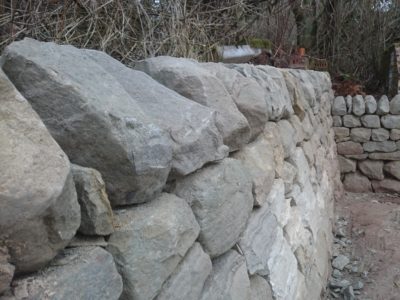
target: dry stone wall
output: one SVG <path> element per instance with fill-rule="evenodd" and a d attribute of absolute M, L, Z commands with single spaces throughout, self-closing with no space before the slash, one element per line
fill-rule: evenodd
<path fill-rule="evenodd" d="M 187 59 L 159 57 L 139 62 L 133 70 L 101 52 L 24 39 L 8 46 L 1 58 L 0 89 L 0 255 L 0 299 L 67 299 L 214 300 L 321 299 L 330 271 L 334 198 L 341 195 L 341 185 L 331 113 L 333 97 L 329 75 L 320 72 L 297 70 L 282 70 L 267 66 L 206 64 Z"/>
<path fill-rule="evenodd" d="M 352 192 L 385 192 L 400 193 L 400 94 L 389 101 L 388 96 L 382 96 L 378 101 L 372 96 L 358 96 L 336 97 L 333 102 L 332 108 L 333 122 L 341 173 L 345 189 Z"/>

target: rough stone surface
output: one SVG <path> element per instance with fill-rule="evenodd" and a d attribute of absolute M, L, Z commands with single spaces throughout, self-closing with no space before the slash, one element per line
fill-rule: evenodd
<path fill-rule="evenodd" d="M 352 115 L 346 115 L 344 116 L 343 117 L 343 126 L 346 127 L 350 128 L 361 127 L 361 125 L 360 118 Z"/>
<path fill-rule="evenodd" d="M 18 279 L 13 282 L 13 293 L 16 299 L 55 299 L 59 300 L 80 299 L 102 299 L 106 300 L 119 299 L 122 292 L 122 280 L 120 274 L 118 274 L 112 255 L 100 247 L 82 247 L 66 249 L 51 262 L 50 266 L 45 268 L 41 272 Z"/>
<path fill-rule="evenodd" d="M 243 75 L 255 79 L 261 87 L 267 91 L 265 100 L 268 112 L 269 120 L 277 121 L 284 117 L 288 117 L 289 115 L 294 113 L 291 102 L 290 96 L 283 76 L 279 69 L 267 66 L 258 66 L 258 67 L 247 64 L 243 64 L 239 65 L 229 65 L 227 66 L 238 71 Z"/>
<path fill-rule="evenodd" d="M 379 193 L 400 193 L 400 181 L 395 180 L 391 179 L 383 179 L 385 180 L 377 181 L 372 181 L 372 185 L 374 192 Z"/>
<path fill-rule="evenodd" d="M 282 179 L 276 179 L 268 196 L 266 201 L 268 204 L 268 209 L 271 214 L 274 215 L 279 224 L 283 228 L 287 224 L 290 217 L 290 200 L 285 198 L 285 192 L 286 192 L 284 183 Z"/>
<path fill-rule="evenodd" d="M 189 99 L 218 111 L 217 118 L 218 125 L 222 132 L 224 138 L 224 142 L 232 151 L 236 150 L 249 141 L 250 137 L 250 129 L 249 124 L 244 116 L 238 109 L 231 96 L 225 88 L 221 81 L 219 80 L 195 61 L 182 58 L 178 58 L 163 56 L 159 56 L 136 62 L 135 68 L 146 73 L 162 84 Z"/>
<path fill-rule="evenodd" d="M 352 109 L 352 113 L 357 116 L 360 116 L 364 114 L 365 112 L 365 103 L 364 98 L 360 95 L 356 95 L 358 96 L 353 97 L 352 105 L 353 105 Z"/>
<path fill-rule="evenodd" d="M 202 249 L 199 243 L 195 243 L 170 277 L 163 285 L 161 292 L 155 299 L 158 300 L 198 300 L 201 294 L 205 280 L 206 280 L 212 269 L 212 263 L 209 257 Z"/>
<path fill-rule="evenodd" d="M 345 178 L 343 182 L 344 189 L 350 192 L 359 193 L 371 192 L 372 190 L 371 183 L 367 177 L 357 172 L 358 173 L 349 173 L 345 175 Z"/>
<path fill-rule="evenodd" d="M 381 142 L 368 142 L 363 144 L 363 147 L 366 152 L 393 152 L 397 150 L 397 148 L 395 142 L 391 141 L 385 141 Z"/>
<path fill-rule="evenodd" d="M 360 143 L 356 143 L 352 141 L 348 141 L 346 142 L 338 143 L 337 146 L 337 150 L 338 154 L 343 155 L 354 155 L 363 154 L 364 150 L 363 151 L 363 147 Z"/>
<path fill-rule="evenodd" d="M 369 95 L 368 94 L 365 98 L 365 110 L 367 114 L 374 114 L 376 112 L 377 108 L 377 102 L 373 96 Z"/>
<path fill-rule="evenodd" d="M 28 103 L 14 87 L 1 70 L 0 73 L 0 160 L 1 164 L 0 181 L 0 246 L 7 248 L 10 255 L 10 263 L 15 265 L 17 273 L 34 271 L 43 266 L 56 256 L 57 252 L 65 247 L 73 237 L 80 224 L 80 210 L 73 181 L 68 158 L 51 136 L 43 123 Z"/>
<path fill-rule="evenodd" d="M 390 110 L 390 106 L 388 97 L 385 95 L 383 95 L 379 100 L 377 104 L 377 109 L 376 113 L 379 115 L 384 115 L 388 114 Z"/>
<path fill-rule="evenodd" d="M 252 181 L 252 191 L 254 198 L 254 206 L 261 206 L 264 204 L 273 184 L 275 176 L 275 170 L 274 149 L 272 145 L 261 135 L 253 142 L 247 145 L 239 151 L 233 154 L 233 158 L 240 160 L 247 170 L 248 171 Z"/>
<path fill-rule="evenodd" d="M 346 115 L 347 111 L 346 102 L 344 97 L 343 96 L 339 96 L 334 99 L 332 107 L 332 115 L 337 116 L 341 116 Z"/>
<path fill-rule="evenodd" d="M 276 123 L 274 122 L 267 122 L 263 133 L 263 137 L 269 144 L 273 146 L 274 159 L 275 165 L 275 177 L 281 177 L 282 175 L 283 170 L 284 154 L 284 150 L 282 145 L 278 127 Z M 306 117 L 305 120 L 307 119 Z"/>
<path fill-rule="evenodd" d="M 371 137 L 372 141 L 385 141 L 389 139 L 389 131 L 383 128 L 378 128 L 380 129 L 372 129 L 372 133 Z"/>
<path fill-rule="evenodd" d="M 289 121 L 295 131 L 295 137 L 296 145 L 299 145 L 304 139 L 305 141 L 305 135 L 306 135 L 302 127 L 302 123 L 297 115 L 291 115 L 289 119 Z"/>
<path fill-rule="evenodd" d="M 384 127 L 388 129 L 400 129 L 400 115 L 386 115 L 381 117 L 381 122 L 383 126 Z"/>
<path fill-rule="evenodd" d="M 7 47 L 3 56 L 4 60 L 3 68 L 16 86 L 27 98 L 44 122 L 54 138 L 74 163 L 100 171 L 107 185 L 108 196 L 113 205 L 119 205 L 144 202 L 152 199 L 161 192 L 171 168 L 172 147 L 167 133 L 154 125 L 137 104 L 112 76 L 83 52 L 71 46 L 59 46 L 53 43 L 42 43 L 28 38 Z M 154 84 L 146 90 L 152 90 L 159 84 Z"/>
<path fill-rule="evenodd" d="M 173 147 L 172 168 L 172 175 L 186 175 L 200 168 L 205 164 L 211 161 L 219 160 L 226 156 L 228 152 L 228 147 L 223 145 L 223 140 L 218 128 L 216 119 L 217 113 L 213 110 L 181 96 L 175 92 L 158 83 L 144 73 L 128 68 L 121 63 L 102 52 L 90 50 L 86 50 L 85 54 L 93 60 L 107 72 L 114 77 L 143 111 L 160 128 L 168 132 Z"/>
<path fill-rule="evenodd" d="M 256 275 L 250 277 L 251 296 L 251 300 L 273 300 L 273 296 L 271 288 L 269 284 L 263 277 Z"/>
<path fill-rule="evenodd" d="M 296 147 L 296 141 L 294 138 L 295 134 L 295 130 L 288 120 L 280 120 L 277 124 L 279 129 L 280 137 L 283 146 L 284 152 L 284 157 L 286 158 L 290 157 L 293 153 Z"/>
<path fill-rule="evenodd" d="M 246 268 L 246 262 L 243 257 L 233 250 L 228 250 L 225 254 L 213 260 L 213 268 L 211 273 L 205 283 L 200 300 L 251 300 L 250 282 Z"/>
<path fill-rule="evenodd" d="M 367 142 L 370 140 L 371 136 L 371 129 L 365 128 L 353 128 L 352 127 L 350 136 L 352 141 L 359 143 Z"/>
<path fill-rule="evenodd" d="M 349 128 L 343 127 L 333 127 L 333 128 L 335 135 L 335 139 L 338 140 L 343 140 L 343 138 L 346 138 L 350 136 L 350 132 Z"/>
<path fill-rule="evenodd" d="M 335 127 L 339 127 L 343 126 L 342 118 L 339 116 L 333 116 L 332 118 L 333 122 L 333 126 Z"/>
<path fill-rule="evenodd" d="M 358 163 L 358 167 L 360 171 L 370 179 L 384 180 L 383 167 L 383 163 L 382 161 L 372 160 L 366 160 Z"/>
<path fill-rule="evenodd" d="M 394 141 L 400 140 L 400 129 L 394 129 L 390 130 L 390 139 L 392 140 L 396 140 Z"/>
<path fill-rule="evenodd" d="M 13 278 L 15 269 L 14 265 L 10 264 L 9 261 L 10 257 L 6 248 L 0 248 L 0 296 L 6 291 L 10 288 L 10 284 Z"/>
<path fill-rule="evenodd" d="M 295 76 L 288 70 L 280 69 L 282 73 L 286 83 L 287 89 L 288 89 L 293 108 L 294 112 L 299 118 L 302 122 L 306 115 L 307 109 L 309 109 L 309 105 L 306 100 L 301 84 L 300 79 Z"/>
<path fill-rule="evenodd" d="M 343 255 L 338 255 L 332 262 L 332 266 L 336 269 L 337 269 L 341 271 L 345 268 L 345 266 L 349 264 L 350 263 L 350 259 L 347 256 Z"/>
<path fill-rule="evenodd" d="M 386 163 L 384 167 L 384 171 L 391 175 L 397 179 L 400 180 L 400 161 L 394 161 Z"/>
<path fill-rule="evenodd" d="M 174 192 L 176 194 L 187 201 L 191 207 L 201 228 L 199 240 L 205 251 L 212 257 L 216 257 L 224 253 L 236 243 L 245 227 L 253 206 L 252 180 L 250 175 L 240 161 L 230 158 L 226 158 L 220 163 L 211 165 L 196 172 L 177 181 Z"/>
<path fill-rule="evenodd" d="M 155 200 L 136 207 L 115 211 L 116 229 L 109 239 L 107 249 L 114 257 L 119 272 L 122 276 L 124 283 L 121 299 L 152 299 L 161 291 L 162 285 L 173 272 L 197 238 L 200 229 L 190 208 L 184 200 L 173 195 L 163 193 Z"/>
<path fill-rule="evenodd" d="M 380 123 L 380 119 L 379 116 L 375 115 L 365 115 L 360 118 L 363 126 L 369 128 L 379 128 L 381 127 Z"/>
<path fill-rule="evenodd" d="M 209 71 L 209 72 L 220 80 L 233 99 L 239 110 L 246 118 L 250 126 L 251 132 L 251 140 L 253 140 L 263 131 L 265 124 L 268 120 L 268 112 L 266 103 L 264 99 L 268 96 L 265 95 L 266 92 L 254 79 L 244 76 L 237 71 L 226 67 L 220 63 L 206 63 L 201 65 Z"/>
<path fill-rule="evenodd" d="M 294 180 L 297 174 L 297 169 L 290 163 L 286 161 L 284 161 L 282 177 L 284 183 L 285 193 L 286 194 L 290 193 L 292 191 L 293 183 Z"/>
<path fill-rule="evenodd" d="M 347 113 L 350 114 L 352 113 L 352 96 L 348 95 L 347 97 L 346 95 L 345 102 L 346 100 Z"/>
<path fill-rule="evenodd" d="M 400 151 L 395 151 L 397 152 L 385 153 L 371 153 L 367 156 L 371 159 L 378 160 L 389 160 L 391 161 L 400 160 Z"/>
<path fill-rule="evenodd" d="M 105 185 L 100 173 L 94 169 L 81 167 L 73 164 L 72 167 L 72 172 L 74 180 L 81 211 L 81 224 L 79 228 L 79 232 L 89 235 L 108 235 L 112 233 L 114 229 L 113 226 L 113 217 L 111 208 L 105 189 Z"/>
<path fill-rule="evenodd" d="M 249 221 L 248 225 L 239 243 L 242 250 L 246 258 L 248 271 L 252 275 L 257 274 L 263 276 L 269 275 L 270 282 L 274 295 L 275 299 L 294 299 L 294 294 L 296 290 L 297 280 L 297 264 L 296 259 L 290 249 L 290 247 L 283 236 L 282 228 L 279 225 L 274 215 L 271 214 L 267 206 L 263 206 L 258 210 L 254 211 L 252 217 Z"/>
<path fill-rule="evenodd" d="M 356 162 L 352 160 L 339 155 L 338 158 L 340 168 L 340 172 L 342 173 L 346 173 L 355 172 L 356 168 Z"/>
<path fill-rule="evenodd" d="M 400 113 L 400 94 L 398 95 L 396 95 L 390 102 L 390 113 L 395 115 L 399 115 Z"/>

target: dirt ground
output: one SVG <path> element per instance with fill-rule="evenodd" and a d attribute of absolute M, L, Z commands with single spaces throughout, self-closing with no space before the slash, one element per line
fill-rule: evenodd
<path fill-rule="evenodd" d="M 329 299 L 389 300 L 400 300 L 400 195 L 380 194 L 361 194 L 345 193 L 344 197 L 336 205 L 336 216 L 335 241 L 333 259 L 339 255 L 347 257 L 349 261 L 341 271 L 337 270 L 332 273 Z"/>

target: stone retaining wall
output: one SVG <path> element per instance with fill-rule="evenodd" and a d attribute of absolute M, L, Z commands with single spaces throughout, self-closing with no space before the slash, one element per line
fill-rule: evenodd
<path fill-rule="evenodd" d="M 345 189 L 352 192 L 379 192 L 400 193 L 400 95 L 395 96 L 390 102 L 387 96 L 382 96 L 378 101 L 372 96 L 359 96 L 336 97 L 333 102 L 332 108 L 333 122 L 339 157 L 340 168 Z"/>
<path fill-rule="evenodd" d="M 282 70 L 267 66 L 204 64 L 191 60 L 166 57 L 153 58 L 138 63 L 133 71 L 104 53 L 26 39 L 8 46 L 1 59 L 0 88 L 0 258 L 0 299 L 175 299 L 235 299 L 239 300 L 298 299 L 321 299 L 330 270 L 334 197 L 340 195 L 341 187 L 331 115 L 333 96 L 329 76 L 325 73 L 297 70 Z"/>

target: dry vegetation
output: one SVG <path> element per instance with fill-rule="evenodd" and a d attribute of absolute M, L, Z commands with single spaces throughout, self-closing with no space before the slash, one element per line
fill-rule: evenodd
<path fill-rule="evenodd" d="M 314 56 L 329 59 L 332 74 L 347 74 L 374 88 L 381 86 L 384 80 L 382 69 L 385 54 L 393 42 L 400 38 L 398 28 L 400 24 L 400 15 L 397 1 L 389 1 L 391 6 L 382 6 L 382 0 L 223 0 L 219 1 L 207 0 L 21 0 L 0 0 L 0 50 L 12 41 L 21 39 L 26 36 L 45 41 L 50 41 L 103 50 L 127 64 L 146 57 L 160 55 L 167 55 L 189 57 L 201 60 L 215 60 L 215 46 L 225 44 L 234 44 L 250 37 L 267 39 L 271 41 L 274 54 L 289 53 L 297 46 L 305 46 L 308 52 Z"/>

